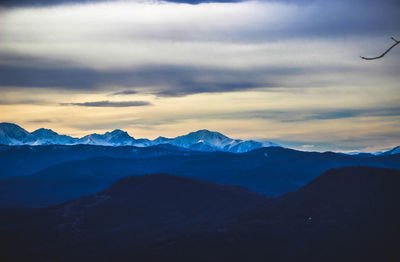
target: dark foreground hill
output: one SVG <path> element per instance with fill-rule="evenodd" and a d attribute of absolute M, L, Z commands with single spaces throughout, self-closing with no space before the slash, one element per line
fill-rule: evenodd
<path fill-rule="evenodd" d="M 355 167 L 330 170 L 299 190 L 276 199 L 270 199 L 239 187 L 225 186 L 188 178 L 160 175 L 127 178 L 120 180 L 107 189 L 95 195 L 69 201 L 60 205 L 4 216 L 1 223 L 1 255 L 5 256 L 1 261 L 399 261 L 400 257 L 397 251 L 400 233 L 400 213 L 398 206 L 400 199 L 400 171 L 375 168 Z"/>
<path fill-rule="evenodd" d="M 328 169 L 349 166 L 367 166 L 393 168 L 400 169 L 400 154 L 387 156 L 354 156 L 332 153 L 304 152 L 277 147 L 264 148 L 246 153 L 240 154 L 217 152 L 210 153 L 190 151 L 171 146 L 141 148 L 129 147 L 73 146 L 48 146 L 26 147 L 5 147 L 3 152 L 0 152 L 0 167 L 10 178 L 0 180 L 0 206 L 24 206 L 37 207 L 61 203 L 67 200 L 90 194 L 94 194 L 108 187 L 118 179 L 126 176 L 162 173 L 196 178 L 223 184 L 240 185 L 262 194 L 273 196 L 278 196 L 297 189 L 306 184 Z M 33 170 L 41 170 L 31 175 L 26 175 L 32 166 Z M 82 160 L 67 161 L 73 158 Z M 11 177 L 19 174 L 25 176 Z"/>
<path fill-rule="evenodd" d="M 214 237 L 220 235 L 226 235 L 227 228 L 237 223 L 239 217 L 253 210 L 263 209 L 272 200 L 241 187 L 219 185 L 205 181 L 166 175 L 149 175 L 121 179 L 107 189 L 95 195 L 69 201 L 60 205 L 31 211 L 12 217 L 4 218 L 4 222 L 0 228 L 6 228 L 3 232 L 3 252 L 8 253 L 8 259 L 18 258 L 22 260 L 47 261 L 63 260 L 70 261 L 116 261 L 130 258 L 139 261 L 156 258 L 160 258 L 165 255 L 164 251 L 168 251 L 177 244 L 194 243 L 201 239 L 201 242 L 215 239 L 222 244 L 221 239 Z M 14 242 L 9 241 L 8 235 L 13 237 Z M 179 252 L 190 255 L 183 250 Z"/>

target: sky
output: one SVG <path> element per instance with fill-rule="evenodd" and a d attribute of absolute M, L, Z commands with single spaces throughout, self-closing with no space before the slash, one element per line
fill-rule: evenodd
<path fill-rule="evenodd" d="M 123 1 L 18 1 L 6 0 L 0 8 L 0 122 L 13 122 L 30 131 L 43 127 L 52 129 L 57 132 L 79 137 L 93 132 L 102 133 L 115 129 L 123 129 L 136 138 L 173 137 L 200 129 L 218 131 L 230 137 L 274 142 L 298 149 L 316 151 L 378 151 L 400 145 L 400 47 L 396 47 L 382 59 L 369 61 L 363 60 L 359 56 L 377 56 L 393 44 L 391 36 L 400 40 L 400 2 L 392 0 L 324 0 L 228 1 L 206 2 L 185 0 L 170 2 L 153 0 Z"/>

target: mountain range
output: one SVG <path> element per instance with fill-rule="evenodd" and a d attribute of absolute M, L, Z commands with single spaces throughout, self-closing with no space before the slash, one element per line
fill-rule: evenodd
<path fill-rule="evenodd" d="M 175 146 L 193 151 L 212 152 L 218 151 L 236 153 L 243 153 L 265 147 L 279 147 L 279 144 L 272 142 L 263 142 L 251 140 L 232 139 L 218 132 L 203 129 L 173 138 L 159 137 L 153 140 L 142 138 L 136 139 L 128 134 L 127 132 L 119 129 L 101 134 L 93 133 L 80 138 L 76 138 L 66 135 L 61 135 L 50 129 L 40 128 L 30 133 L 16 124 L 4 122 L 0 124 L 0 145 L 29 145 L 33 146 L 42 145 L 79 145 L 83 144 L 88 145 L 115 146 L 124 146 L 147 147 L 166 144 Z M 376 155 L 388 155 L 400 153 L 400 145 L 387 151 L 374 153 Z M 371 154 L 359 152 L 354 154 Z"/>
<path fill-rule="evenodd" d="M 241 187 L 216 184 L 196 179 L 164 175 L 152 175 L 124 178 L 98 193 L 76 199 L 54 206 L 30 210 L 1 210 L 0 217 L 0 261 L 120 261 L 172 261 L 176 262 L 191 261 L 252 261 L 256 262 L 267 261 L 333 262 L 340 261 L 399 261 L 398 238 L 400 231 L 400 212 L 397 207 L 400 200 L 400 171 L 380 168 L 354 167 L 329 170 L 298 190 L 277 198 L 271 198 L 254 193 Z"/>
<path fill-rule="evenodd" d="M 317 177 L 322 173 L 332 168 L 355 166 L 364 166 L 400 169 L 400 154 L 387 155 L 383 156 L 367 155 L 349 155 L 330 152 L 323 153 L 298 151 L 280 147 L 270 147 L 257 149 L 249 152 L 239 154 L 227 152 L 207 152 L 193 151 L 167 144 L 145 147 L 122 146 L 118 147 L 87 145 L 62 146 L 58 145 L 36 146 L 0 146 L 0 206 L 25 206 L 36 207 L 56 204 L 81 196 L 95 193 L 106 188 L 122 177 L 161 173 L 200 179 L 221 184 L 239 185 L 264 195 L 276 197 L 299 188 Z"/>
<path fill-rule="evenodd" d="M 0 145 L 72 145 L 83 144 L 109 146 L 128 146 L 145 147 L 163 144 L 168 144 L 196 151 L 204 151 L 208 152 L 217 151 L 222 151 L 236 153 L 241 153 L 264 147 L 275 146 L 279 146 L 272 142 L 260 142 L 252 140 L 245 141 L 238 139 L 232 139 L 220 133 L 207 130 L 201 130 L 173 138 L 159 137 L 153 140 L 145 139 L 136 139 L 130 136 L 127 132 L 117 129 L 111 132 L 107 132 L 103 134 L 93 134 L 87 135 L 81 138 L 76 138 L 65 135 L 61 135 L 49 129 L 41 128 L 31 133 L 16 124 L 10 123 L 0 123 Z"/>
<path fill-rule="evenodd" d="M 262 147 L 255 141 L 234 140 L 219 133 L 203 130 L 174 138 L 136 139 L 120 130 L 77 138 L 61 135 L 47 129 L 39 129 L 31 133 L 14 124 L 2 123 L 0 127 L 0 210 L 0 261 L 114 261 L 173 262 L 194 261 L 294 261 L 307 262 L 328 261 L 399 261 L 398 240 L 400 233 L 400 212 L 397 207 L 400 200 L 400 160 L 399 147 L 380 154 L 348 154 L 329 152 L 305 152 L 277 146 Z"/>

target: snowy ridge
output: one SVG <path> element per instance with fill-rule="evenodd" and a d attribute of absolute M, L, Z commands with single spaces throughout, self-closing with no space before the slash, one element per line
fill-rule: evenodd
<path fill-rule="evenodd" d="M 117 129 L 111 132 L 107 132 L 104 134 L 91 134 L 83 137 L 77 140 L 76 144 L 87 144 L 94 145 L 115 146 L 119 146 L 134 145 L 136 140 L 132 137 L 126 132 L 118 129 Z"/>
<path fill-rule="evenodd" d="M 400 154 L 400 146 L 396 146 L 398 147 L 395 147 L 392 149 L 382 153 L 379 155 L 391 155 Z"/>
<path fill-rule="evenodd" d="M 214 132 L 206 130 L 198 130 L 200 131 L 193 132 L 186 135 L 176 137 L 168 142 L 166 142 L 179 147 L 202 151 L 224 151 L 237 153 L 241 153 L 246 152 L 263 147 L 268 146 L 279 146 L 271 142 L 267 143 L 263 143 L 251 140 L 245 141 L 238 139 L 232 139 L 218 132 Z"/>
<path fill-rule="evenodd" d="M 9 123 L 1 123 L 0 126 L 0 144 L 9 145 L 20 145 L 25 144 L 27 140 L 28 142 L 34 136 L 22 128 L 17 125 Z"/>
<path fill-rule="evenodd" d="M 59 134 L 49 129 L 47 129 L 41 128 L 31 133 L 32 136 L 33 134 L 32 141 L 32 145 L 47 145 L 54 144 L 71 145 L 76 143 L 78 139 L 70 137 L 70 136 L 63 135 L 59 135 Z"/>
<path fill-rule="evenodd" d="M 7 145 L 51 145 L 53 144 L 64 145 L 87 144 L 92 145 L 115 146 L 130 146 L 145 147 L 163 144 L 169 144 L 183 148 L 192 150 L 209 152 L 216 151 L 221 151 L 237 153 L 242 153 L 263 147 L 278 146 L 277 144 L 270 142 L 261 142 L 250 140 L 246 141 L 238 139 L 232 139 L 218 132 L 214 132 L 207 130 L 201 130 L 173 138 L 159 137 L 153 140 L 145 139 L 135 139 L 126 132 L 118 129 L 111 132 L 107 132 L 103 134 L 93 134 L 87 135 L 81 138 L 75 138 L 65 135 L 61 135 L 49 129 L 42 128 L 30 133 L 16 124 L 8 123 L 0 123 L 0 144 Z"/>

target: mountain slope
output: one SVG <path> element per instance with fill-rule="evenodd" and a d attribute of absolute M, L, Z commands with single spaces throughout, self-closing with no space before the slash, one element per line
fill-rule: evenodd
<path fill-rule="evenodd" d="M 239 187 L 223 186 L 198 180 L 161 175 L 125 178 L 98 194 L 70 201 L 60 205 L 13 215 L 0 221 L 2 232 L 0 239 L 4 241 L 2 255 L 21 256 L 19 260 L 57 261 L 247 261 L 398 261 L 398 235 L 400 231 L 400 211 L 396 208 L 400 199 L 400 171 L 378 168 L 355 167 L 330 170 L 299 190 L 274 200 L 248 191 Z"/>
<path fill-rule="evenodd" d="M 236 153 L 241 153 L 246 152 L 268 146 L 279 146 L 271 142 L 267 143 L 263 143 L 250 140 L 251 141 L 245 141 L 238 139 L 234 140 L 218 132 L 214 132 L 207 130 L 200 130 L 198 131 L 189 133 L 189 134 L 177 137 L 167 142 L 169 143 L 183 148 L 198 150 L 203 151 L 224 151 Z"/>
<path fill-rule="evenodd" d="M 274 220 L 281 219 L 287 223 L 293 223 L 299 226 L 293 230 L 296 235 L 301 236 L 298 242 L 294 243 L 297 249 L 302 249 L 297 257 L 305 261 L 312 254 L 314 261 L 322 257 L 322 261 L 397 261 L 400 257 L 397 251 L 398 237 L 400 233 L 400 211 L 397 207 L 400 200 L 400 193 L 398 189 L 400 185 L 400 171 L 388 169 L 365 167 L 347 168 L 331 169 L 297 191 L 281 197 L 270 210 L 268 214 L 262 213 L 265 220 L 272 213 L 277 212 L 280 216 L 275 216 Z M 300 247 L 305 244 L 305 249 Z"/>
<path fill-rule="evenodd" d="M 49 145 L 53 144 L 64 145 L 71 145 L 76 143 L 78 139 L 68 136 L 64 135 L 60 135 L 57 133 L 49 129 L 40 128 L 30 134 L 34 137 L 34 142 L 32 142 L 32 145 Z"/>
<path fill-rule="evenodd" d="M 18 145 L 24 144 L 24 143 L 30 139 L 32 139 L 32 135 L 24 129 L 20 127 L 17 125 L 10 123 L 0 123 L 0 144 L 7 145 L 13 144 Z"/>
<path fill-rule="evenodd" d="M 135 139 L 128 134 L 128 133 L 118 129 L 115 130 L 111 132 L 107 132 L 104 134 L 93 134 L 85 136 L 77 140 L 76 144 L 87 144 L 94 145 L 113 146 L 117 146 L 134 145 L 135 143 Z"/>
<path fill-rule="evenodd" d="M 170 143 L 177 146 L 185 148 L 189 148 L 194 145 L 200 143 L 207 145 L 211 147 L 217 148 L 221 150 L 226 146 L 234 142 L 235 141 L 217 132 L 213 132 L 206 130 L 200 130 L 198 131 L 189 133 L 189 134 L 181 136 L 179 136 L 172 140 Z"/>
<path fill-rule="evenodd" d="M 12 224 L 19 226 L 26 224 L 16 231 L 24 234 L 33 252 L 27 255 L 33 260 L 40 261 L 46 261 L 46 257 L 56 260 L 60 260 L 60 254 L 65 254 L 64 260 L 85 261 L 119 261 L 118 256 L 123 256 L 129 251 L 128 257 L 138 261 L 146 261 L 149 252 L 157 256 L 158 245 L 173 245 L 176 240 L 189 237 L 200 233 L 212 236 L 219 231 L 223 234 L 229 226 L 235 223 L 237 217 L 250 210 L 259 208 L 267 205 L 270 199 L 239 187 L 217 185 L 212 183 L 193 179 L 163 175 L 149 175 L 149 176 L 126 178 L 117 182 L 107 189 L 95 195 L 81 198 L 67 202 L 61 205 L 35 211 L 27 216 L 13 219 Z M 58 254 L 57 250 L 65 248 L 71 249 L 71 252 Z M 32 236 L 37 244 L 30 242 Z"/>
<path fill-rule="evenodd" d="M 400 154 L 400 146 L 398 146 L 394 148 L 385 152 L 384 152 L 379 155 L 391 155 Z"/>

